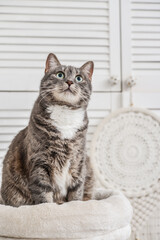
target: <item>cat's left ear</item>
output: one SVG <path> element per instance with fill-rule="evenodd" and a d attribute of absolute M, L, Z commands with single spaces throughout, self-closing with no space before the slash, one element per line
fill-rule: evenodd
<path fill-rule="evenodd" d="M 45 73 L 49 71 L 51 69 L 53 69 L 59 66 L 60 65 L 61 65 L 57 57 L 55 57 L 57 56 L 52 53 L 50 53 L 47 58 L 46 62 Z"/>
<path fill-rule="evenodd" d="M 86 62 L 83 66 L 82 64 L 82 67 L 80 69 L 84 71 L 88 76 L 90 80 L 92 80 L 92 76 L 94 68 L 94 63 L 91 61 Z"/>

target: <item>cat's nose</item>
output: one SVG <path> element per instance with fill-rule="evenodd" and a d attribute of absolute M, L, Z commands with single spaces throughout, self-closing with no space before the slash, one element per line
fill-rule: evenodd
<path fill-rule="evenodd" d="M 67 80 L 66 82 L 69 86 L 74 83 L 72 82 L 74 81 L 69 80 Z"/>

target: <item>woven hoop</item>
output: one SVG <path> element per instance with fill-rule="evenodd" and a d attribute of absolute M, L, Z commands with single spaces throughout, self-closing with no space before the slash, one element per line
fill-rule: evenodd
<path fill-rule="evenodd" d="M 160 198 L 160 180 L 159 182 L 160 174 L 160 119 L 149 111 L 138 108 L 128 108 L 124 109 L 121 109 L 111 114 L 100 123 L 94 135 L 91 145 L 91 158 L 93 163 L 93 167 L 98 179 L 103 186 L 110 188 L 119 189 L 123 191 L 125 195 L 129 197 L 134 207 L 134 215 L 132 223 L 133 231 L 137 233 L 153 213 L 159 204 Z"/>

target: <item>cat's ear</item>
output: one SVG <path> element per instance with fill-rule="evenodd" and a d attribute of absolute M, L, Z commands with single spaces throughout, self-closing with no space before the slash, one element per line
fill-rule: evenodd
<path fill-rule="evenodd" d="M 53 69 L 59 66 L 60 65 L 61 65 L 59 61 L 56 56 L 57 55 L 55 55 L 52 53 L 50 53 L 47 58 L 46 63 L 45 72 L 47 72 L 51 69 Z"/>
<path fill-rule="evenodd" d="M 91 61 L 86 62 L 83 66 L 82 64 L 82 67 L 80 69 L 84 71 L 88 76 L 90 80 L 92 80 L 92 76 L 94 68 L 94 63 Z"/>

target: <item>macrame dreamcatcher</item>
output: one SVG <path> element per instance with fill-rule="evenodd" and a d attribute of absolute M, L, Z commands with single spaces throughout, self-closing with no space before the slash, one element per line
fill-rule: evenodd
<path fill-rule="evenodd" d="M 131 107 L 124 109 L 120 109 L 112 113 L 100 123 L 95 133 L 91 146 L 91 158 L 94 163 L 95 171 L 99 180 L 102 185 L 108 188 L 117 188 L 123 191 L 123 192 L 130 200 L 134 209 L 134 214 L 132 222 L 132 239 L 136 239 L 141 240 L 139 234 L 146 223 L 153 214 L 160 203 L 160 127 L 160 119 L 149 111 L 138 108 Z M 131 106 L 132 104 L 132 89 L 131 91 Z"/>

